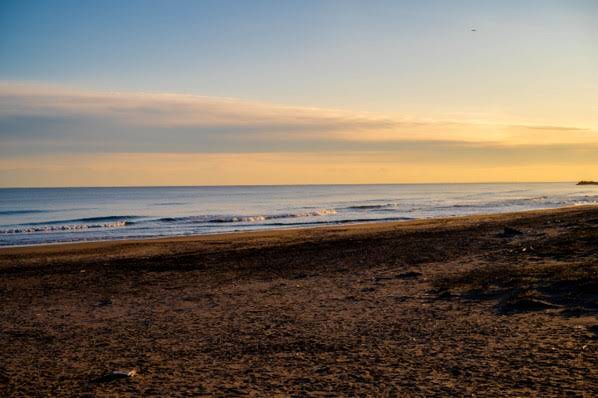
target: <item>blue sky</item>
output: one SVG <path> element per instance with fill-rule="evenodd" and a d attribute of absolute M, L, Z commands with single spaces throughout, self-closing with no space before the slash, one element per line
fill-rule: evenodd
<path fill-rule="evenodd" d="M 573 73 L 592 80 L 590 89 L 596 89 L 595 69 L 598 65 L 598 55 L 594 48 L 598 33 L 598 2 L 592 1 L 305 1 L 4 1 L 1 9 L 0 77 L 5 80 L 28 80 L 71 84 L 91 88 L 117 90 L 168 91 L 243 98 L 306 105 L 379 108 L 389 111 L 412 104 L 442 106 L 455 103 L 474 106 L 482 99 L 498 107 L 522 83 L 532 97 L 541 89 L 529 86 L 530 78 L 549 89 L 562 90 L 567 88 L 561 73 Z M 501 93 L 500 86 L 509 92 Z"/>
<path fill-rule="evenodd" d="M 352 154 L 350 164 L 356 167 L 369 154 L 379 152 L 398 160 L 419 158 L 418 148 L 426 148 L 428 165 L 435 152 L 455 159 L 479 158 L 482 145 L 498 166 L 527 152 L 535 170 L 558 163 L 554 154 L 561 148 L 571 159 L 585 159 L 583 164 L 571 160 L 562 178 L 571 178 L 591 166 L 598 125 L 598 23 L 598 2 L 590 1 L 218 1 L 3 1 L 0 5 L 0 75 L 2 87 L 0 122 L 0 153 L 18 163 L 0 166 L 0 184 L 11 185 L 18 164 L 26 164 L 26 156 L 79 156 L 83 154 L 152 153 L 303 153 L 308 160 L 319 153 Z M 399 163 L 387 169 L 388 180 L 402 180 Z M 426 172 L 421 180 L 446 179 Z M 532 170 L 526 178 L 547 178 Z M 269 182 L 265 176 L 247 181 Z M 292 180 L 310 182 L 313 176 Z M 463 174 L 463 181 L 479 178 Z M 187 94 L 200 96 L 188 102 Z M 60 172 L 52 178 L 60 183 Z M 149 112 L 152 125 L 144 119 Z M 408 179 L 418 180 L 415 172 Z"/>

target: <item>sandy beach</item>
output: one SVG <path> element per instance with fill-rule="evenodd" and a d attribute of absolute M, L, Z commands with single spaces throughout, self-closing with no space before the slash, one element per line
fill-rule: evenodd
<path fill-rule="evenodd" d="M 114 241 L 0 249 L 0 396 L 320 396 L 598 396 L 598 207 L 579 207 L 565 209 L 455 218 L 133 241 Z M 137 371 L 135 376 L 112 380 L 107 375 L 116 370 Z"/>

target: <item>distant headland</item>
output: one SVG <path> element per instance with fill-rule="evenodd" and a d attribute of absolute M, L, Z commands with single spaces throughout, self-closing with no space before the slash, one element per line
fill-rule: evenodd
<path fill-rule="evenodd" d="M 576 185 L 598 185 L 598 182 L 594 181 L 587 181 L 581 180 L 583 181 L 579 181 Z"/>

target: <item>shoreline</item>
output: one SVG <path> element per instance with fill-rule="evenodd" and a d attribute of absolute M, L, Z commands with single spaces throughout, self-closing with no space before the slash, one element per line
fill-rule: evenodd
<path fill-rule="evenodd" d="M 598 204 L 585 204 L 581 205 L 573 205 L 555 208 L 547 208 L 509 212 L 485 213 L 445 217 L 435 217 L 416 219 L 394 220 L 380 220 L 365 221 L 361 220 L 353 222 L 331 223 L 316 225 L 259 229 L 203 233 L 184 235 L 168 235 L 113 239 L 84 240 L 80 241 L 48 242 L 23 245 L 12 245 L 0 246 L 0 256 L 6 251 L 13 249 L 26 249 L 58 247 L 64 247 L 86 245 L 109 245 L 130 244 L 155 243 L 171 242 L 208 239 L 215 237 L 241 237 L 246 234 L 264 234 L 268 235 L 293 231 L 303 231 L 333 229 L 348 227 L 352 228 L 375 227 L 396 226 L 412 224 L 443 222 L 452 220 L 459 221 L 476 220 L 481 221 L 486 220 L 490 221 L 500 218 L 534 216 L 554 212 L 566 212 L 570 210 L 598 208 Z"/>

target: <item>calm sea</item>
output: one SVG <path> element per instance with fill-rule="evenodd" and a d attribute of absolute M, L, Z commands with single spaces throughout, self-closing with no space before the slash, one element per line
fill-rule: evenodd
<path fill-rule="evenodd" d="M 549 208 L 598 203 L 598 186 L 577 186 L 573 183 L 519 183 L 515 184 L 437 184 L 269 186 L 193 187 L 83 188 L 0 189 L 0 246 L 116 239 L 219 233 L 223 232 L 338 224 L 359 222 L 404 220 Z"/>

